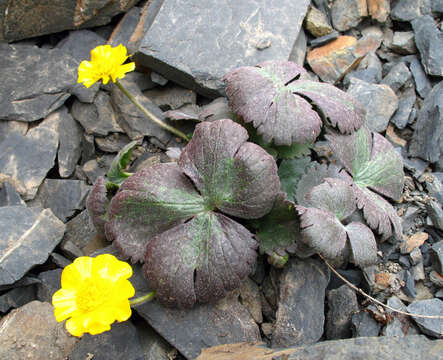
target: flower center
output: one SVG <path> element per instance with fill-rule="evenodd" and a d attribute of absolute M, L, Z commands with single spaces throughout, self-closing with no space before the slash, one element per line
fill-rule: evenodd
<path fill-rule="evenodd" d="M 106 283 L 99 283 L 89 280 L 84 282 L 80 290 L 78 291 L 76 299 L 76 304 L 78 309 L 84 312 L 89 312 L 94 310 L 106 303 L 109 298 L 109 288 Z"/>

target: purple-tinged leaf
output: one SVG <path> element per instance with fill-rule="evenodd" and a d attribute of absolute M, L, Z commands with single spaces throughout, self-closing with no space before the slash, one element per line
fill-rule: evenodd
<path fill-rule="evenodd" d="M 248 135 L 245 129 L 238 124 L 228 119 L 222 119 L 211 123 L 207 122 L 200 123 L 196 128 L 192 139 L 183 151 L 178 163 L 185 174 L 191 178 L 195 185 L 207 202 L 210 209 L 218 209 L 227 214 L 242 218 L 251 219 L 261 217 L 271 210 L 275 197 L 279 191 L 280 185 L 275 160 L 264 150 L 256 144 L 246 142 Z"/>
<path fill-rule="evenodd" d="M 295 206 L 301 218 L 300 226 L 302 235 L 301 240 L 310 247 L 315 249 L 319 253 L 327 258 L 331 258 L 333 259 L 342 257 L 345 250 L 347 238 L 345 227 L 341 223 L 332 213 L 324 210 L 313 208 L 307 208 L 300 206 Z"/>
<path fill-rule="evenodd" d="M 158 164 L 136 173 L 123 182 L 119 190 L 110 203 L 109 212 L 109 221 L 106 225 L 106 233 L 108 240 L 112 241 L 121 251 L 124 256 L 131 258 L 132 262 L 142 261 L 146 246 L 152 237 L 190 218 L 195 214 L 206 209 L 204 200 L 197 192 L 192 184 L 175 163 L 166 164 Z"/>
<path fill-rule="evenodd" d="M 346 230 L 348 235 L 351 251 L 351 261 L 356 265 L 362 268 L 375 264 L 377 260 L 377 247 L 375 238 L 373 233 L 368 227 L 363 224 L 355 222 L 352 222 L 346 226 Z"/>
<path fill-rule="evenodd" d="M 191 307 L 197 302 L 206 302 L 221 298 L 228 292 L 238 287 L 250 272 L 255 261 L 257 244 L 252 235 L 246 228 L 223 215 L 219 213 L 203 212 L 194 217 L 188 222 L 179 225 L 153 238 L 147 246 L 144 269 L 145 275 L 149 280 L 150 284 L 156 291 L 156 297 L 164 304 L 182 307 Z"/>
<path fill-rule="evenodd" d="M 296 196 L 297 204 L 303 206 L 308 207 L 310 206 L 306 199 L 306 195 L 309 193 L 312 188 L 323 183 L 326 178 L 341 178 L 340 172 L 340 168 L 333 164 L 328 165 L 324 164 L 316 164 L 311 166 L 301 178 L 297 185 Z"/>
<path fill-rule="evenodd" d="M 312 107 L 309 101 L 315 104 L 321 115 L 326 117 L 326 121 L 344 133 L 351 133 L 360 127 L 364 118 L 364 108 L 349 95 L 331 85 L 310 81 L 305 70 L 295 63 L 283 61 L 268 61 L 253 67 L 249 66 L 238 68 L 225 75 L 224 79 L 227 84 L 226 92 L 232 109 L 247 122 L 253 122 L 254 126 L 263 137 L 265 143 L 273 140 L 276 145 L 290 145 L 294 143 L 304 143 L 313 142 L 320 133 L 321 123 L 321 117 Z"/>
<path fill-rule="evenodd" d="M 356 208 L 356 204 L 354 190 L 349 184 L 342 180 L 334 178 L 326 178 L 323 183 L 312 188 L 305 198 L 310 207 L 312 207 L 328 211 L 335 215 L 339 220 L 343 220 L 352 214 Z"/>
<path fill-rule="evenodd" d="M 105 234 L 106 213 L 109 202 L 107 195 L 106 183 L 103 177 L 98 177 L 89 193 L 86 204 L 90 218 L 98 234 L 103 235 Z"/>

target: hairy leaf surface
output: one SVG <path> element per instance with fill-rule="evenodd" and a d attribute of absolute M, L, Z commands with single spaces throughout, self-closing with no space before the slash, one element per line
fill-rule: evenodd
<path fill-rule="evenodd" d="M 346 226 L 346 229 L 350 245 L 351 251 L 351 259 L 354 264 L 363 268 L 372 265 L 376 263 L 377 259 L 377 247 L 375 238 L 372 231 L 365 225 L 361 223 L 356 222 L 352 222 Z"/>
<path fill-rule="evenodd" d="M 105 233 L 106 214 L 109 203 L 107 196 L 106 182 L 103 177 L 98 177 L 90 191 L 87 200 L 86 205 L 88 210 L 89 216 L 98 234 L 104 235 Z"/>

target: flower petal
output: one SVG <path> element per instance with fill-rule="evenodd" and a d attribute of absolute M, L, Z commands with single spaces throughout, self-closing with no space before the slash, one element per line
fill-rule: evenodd
<path fill-rule="evenodd" d="M 103 279 L 111 281 L 111 283 L 115 283 L 121 279 L 127 279 L 131 277 L 133 273 L 131 266 L 127 263 L 119 260 L 113 256 L 109 254 L 105 254 L 95 257 L 94 263 L 92 271 L 94 276 L 99 276 Z"/>
<path fill-rule="evenodd" d="M 77 311 L 76 300 L 76 291 L 74 290 L 61 289 L 54 293 L 52 299 L 52 303 L 54 307 L 54 314 L 58 323 L 70 317 L 73 313 Z"/>

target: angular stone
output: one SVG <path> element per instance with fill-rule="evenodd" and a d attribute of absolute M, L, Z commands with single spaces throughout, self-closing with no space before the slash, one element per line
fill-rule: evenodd
<path fill-rule="evenodd" d="M 432 245 L 433 259 L 432 263 L 434 268 L 441 274 L 443 274 L 443 240 L 440 240 Z"/>
<path fill-rule="evenodd" d="M 381 325 L 370 315 L 365 311 L 361 311 L 358 313 L 353 315 L 351 320 L 352 322 L 352 329 L 353 337 L 365 337 L 378 336 L 380 331 Z"/>
<path fill-rule="evenodd" d="M 429 277 L 430 281 L 438 287 L 441 288 L 443 288 L 443 275 L 441 275 L 436 271 L 434 270 L 429 273 Z"/>
<path fill-rule="evenodd" d="M 322 337 L 325 316 L 324 315 L 324 308 L 325 290 L 330 278 L 329 271 L 323 262 L 312 259 L 300 260 L 302 259 L 291 258 L 285 266 L 280 278 L 280 296 L 276 318 L 275 327 L 272 338 L 272 347 L 295 346 L 299 346 L 304 344 L 317 342 Z"/>
<path fill-rule="evenodd" d="M 391 47 L 392 50 L 397 53 L 403 55 L 416 54 L 417 50 L 415 43 L 414 33 L 411 31 L 395 31 L 394 34 Z"/>
<path fill-rule="evenodd" d="M 58 48 L 71 55 L 75 60 L 78 66 L 81 61 L 87 60 L 89 61 L 91 57 L 90 52 L 91 50 L 100 45 L 106 44 L 106 40 L 95 32 L 87 30 L 79 30 L 75 31 L 71 31 L 67 37 L 60 41 L 57 45 Z M 81 102 L 92 103 L 100 86 L 100 81 L 88 88 L 83 85 L 75 82 L 70 89 L 70 93 L 76 96 Z"/>
<path fill-rule="evenodd" d="M 429 181 L 426 181 L 426 188 L 430 196 L 431 196 L 437 199 L 437 200 L 441 205 L 443 202 L 443 184 L 435 175 L 438 173 L 434 173 L 434 175 Z"/>
<path fill-rule="evenodd" d="M 409 117 L 416 101 L 416 94 L 414 89 L 411 85 L 411 87 L 407 87 L 399 93 L 399 97 L 398 108 L 392 117 L 390 121 L 399 129 L 404 129 L 408 124 Z"/>
<path fill-rule="evenodd" d="M 103 25 L 109 23 L 114 16 L 131 8 L 138 1 L 134 0 L 120 0 L 116 1 L 102 0 L 94 0 L 85 2 L 80 4 L 74 1 L 63 0 L 59 1 L 45 3 L 30 1 L 23 1 L 8 3 L 6 11 L 5 10 L 0 13 L 0 28 L 4 28 L 0 36 L 0 40 L 4 40 L 13 41 L 58 32 L 70 29 L 75 29 L 79 27 L 90 27 Z"/>
<path fill-rule="evenodd" d="M 419 157 L 427 161 L 432 162 L 438 161 L 443 152 L 443 81 L 441 81 L 436 85 L 435 85 L 424 101 L 423 105 L 418 114 L 418 118 L 415 126 L 415 130 L 409 148 L 409 155 L 415 157 Z"/>
<path fill-rule="evenodd" d="M 391 124 L 389 124 L 386 130 L 386 132 L 385 137 L 395 146 L 393 147 L 399 146 L 403 148 L 405 148 L 407 144 L 407 141 L 399 136 L 396 132 L 395 133 L 394 126 Z"/>
<path fill-rule="evenodd" d="M 135 325 L 137 329 L 144 356 L 142 359 L 145 360 L 170 360 L 176 350 L 170 345 L 149 326 L 145 321 L 141 320 L 140 322 L 136 322 Z"/>
<path fill-rule="evenodd" d="M 343 285 L 337 289 L 331 290 L 327 293 L 328 303 L 328 310 L 326 320 L 326 336 L 327 340 L 348 338 L 351 337 L 351 323 L 353 315 L 359 312 L 359 306 L 355 292 L 346 285 Z"/>
<path fill-rule="evenodd" d="M 125 134 L 113 133 L 105 137 L 96 137 L 95 140 L 97 146 L 101 151 L 106 152 L 114 153 L 119 151 L 126 145 L 131 141 L 128 136 L 125 135 Z"/>
<path fill-rule="evenodd" d="M 53 263 L 58 267 L 62 269 L 63 269 L 67 266 L 73 262 L 69 260 L 63 256 L 57 253 L 53 252 L 54 253 L 51 253 L 49 257 L 52 263 Z"/>
<path fill-rule="evenodd" d="M 431 200 L 426 204 L 426 208 L 434 226 L 435 227 L 443 231 L 443 211 L 441 205 L 435 201 Z"/>
<path fill-rule="evenodd" d="M 118 114 L 118 123 L 131 140 L 137 140 L 145 136 L 157 138 L 164 146 L 168 143 L 171 136 L 170 133 L 152 121 L 135 106 L 117 87 L 113 87 L 111 95 L 112 102 Z M 136 99 L 140 103 L 149 111 L 162 121 L 166 122 L 165 117 L 159 107 L 142 94 L 141 90 L 135 82 L 131 82 L 123 78 L 121 82 L 124 86 Z"/>
<path fill-rule="evenodd" d="M 5 120 L 0 120 L 0 143 L 7 138 L 9 134 L 14 133 L 18 133 L 21 135 L 25 135 L 28 129 L 28 123 L 19 121 Z"/>
<path fill-rule="evenodd" d="M 382 79 L 381 84 L 385 84 L 389 86 L 396 93 L 407 81 L 411 79 L 411 74 L 406 64 L 401 62 L 392 67 L 386 76 Z"/>
<path fill-rule="evenodd" d="M 415 42 L 420 54 L 422 63 L 427 74 L 437 76 L 443 76 L 443 34 L 436 26 L 434 20 L 431 16 L 427 15 L 415 19 L 411 21 L 415 36 Z"/>
<path fill-rule="evenodd" d="M 326 15 L 321 11 L 315 7 L 311 6 L 308 11 L 305 18 L 305 27 L 308 32 L 315 37 L 321 37 L 329 34 L 333 32 L 333 28 L 332 28 Z"/>
<path fill-rule="evenodd" d="M 8 176 L 18 185 L 13 185 L 19 193 L 23 196 L 24 200 L 31 200 L 36 194 L 39 186 L 45 177 L 49 170 L 53 167 L 59 141 L 58 136 L 56 120 L 52 113 L 39 125 L 31 130 L 24 136 L 14 133 L 10 134 L 7 139 L 0 144 L 0 174 Z"/>
<path fill-rule="evenodd" d="M 176 85 L 169 85 L 171 86 L 166 86 L 160 89 L 160 88 L 145 91 L 143 94 L 147 97 L 164 111 L 177 109 L 187 104 L 196 104 L 196 94 L 193 90 L 186 89 Z"/>
<path fill-rule="evenodd" d="M 290 360 L 318 360 L 322 359 L 339 360 L 375 359 L 392 360 L 412 359 L 429 360 L 433 360 L 438 359 L 443 351 L 443 340 L 430 340 L 424 336 L 411 336 L 406 338 L 386 337 L 365 337 L 352 339 L 329 341 L 324 341 L 313 345 L 303 346 L 287 349 L 271 349 L 264 347 L 262 343 L 256 344 L 241 343 L 237 344 L 223 345 L 203 350 L 201 354 L 196 360 L 210 360 L 265 359 L 278 358 Z"/>
<path fill-rule="evenodd" d="M 111 359 L 115 360 L 132 359 L 144 359 L 143 349 L 140 342 L 136 328 L 129 320 L 128 321 L 111 325 L 111 330 L 97 335 L 86 334 L 77 342 L 69 356 L 69 360 L 84 360 L 88 358 L 95 360 L 102 360 Z"/>
<path fill-rule="evenodd" d="M 429 234 L 425 232 L 417 232 L 408 238 L 400 244 L 400 250 L 401 254 L 407 254 L 413 251 L 414 248 L 422 246 L 429 237 Z"/>
<path fill-rule="evenodd" d="M 396 0 L 392 6 L 391 17 L 392 19 L 402 21 L 410 21 L 422 15 L 429 14 L 430 12 L 430 0 Z"/>
<path fill-rule="evenodd" d="M 93 159 L 88 161 L 83 165 L 82 170 L 84 174 L 87 178 L 90 184 L 94 184 L 98 177 L 103 176 L 108 172 L 109 167 L 101 165 L 97 160 Z"/>
<path fill-rule="evenodd" d="M 368 11 L 370 16 L 375 20 L 376 20 L 381 23 L 384 23 L 387 19 L 390 13 L 390 0 L 367 0 Z"/>
<path fill-rule="evenodd" d="M 121 44 L 127 47 L 130 42 L 131 36 L 135 31 L 140 19 L 142 9 L 136 6 L 127 11 L 114 29 L 111 35 L 108 40 L 108 44 L 112 46 L 117 46 Z M 129 51 L 132 53 L 132 50 Z"/>
<path fill-rule="evenodd" d="M 360 80 L 352 78 L 347 92 L 359 101 L 366 109 L 366 115 L 365 124 L 371 131 L 378 132 L 385 131 L 392 115 L 397 109 L 398 105 L 398 99 L 393 90 L 389 86 L 385 85 L 370 84 Z"/>
<path fill-rule="evenodd" d="M 288 60 L 294 62 L 299 65 L 303 66 L 305 60 L 307 47 L 307 38 L 304 30 L 301 28 L 298 35 L 297 39 L 294 44 L 293 48 Z M 214 101 L 217 100 L 216 98 Z"/>
<path fill-rule="evenodd" d="M 58 323 L 54 317 L 53 308 L 50 304 L 37 301 L 32 301 L 26 305 L 11 312 L 0 321 L 0 342 L 2 345 L 0 348 L 0 359 L 17 360 L 31 359 L 34 360 L 59 360 L 66 359 L 72 350 L 73 347 L 78 340 L 66 331 L 63 323 Z"/>
<path fill-rule="evenodd" d="M 431 2 L 431 8 L 432 12 L 439 13 L 443 13 L 443 1 L 441 0 L 430 0 Z"/>
<path fill-rule="evenodd" d="M 425 73 L 421 63 L 415 56 L 410 62 L 409 67 L 415 82 L 415 88 L 418 93 L 422 98 L 426 98 L 432 88 L 431 84 Z"/>
<path fill-rule="evenodd" d="M 76 80 L 76 63 L 71 56 L 58 49 L 45 49 L 34 46 L 18 44 L 12 45 L 0 44 L 0 76 L 2 83 L 0 90 L 0 119 L 25 121 L 29 122 L 43 118 L 62 105 L 70 95 L 67 91 Z"/>
<path fill-rule="evenodd" d="M 12 185 L 7 182 L 5 182 L 1 184 L 0 193 L 0 207 L 3 206 L 26 206 L 26 204 L 21 198 Z"/>
<path fill-rule="evenodd" d="M 420 301 L 415 301 L 407 307 L 408 312 L 423 315 L 443 315 L 443 301 L 439 299 L 435 298 L 433 299 L 422 300 Z M 422 318 L 416 317 L 411 317 L 419 327 L 424 334 L 434 337 L 439 338 L 443 338 L 443 319 Z"/>
<path fill-rule="evenodd" d="M 327 35 L 314 39 L 310 40 L 309 45 L 311 45 L 312 48 L 319 47 L 327 44 L 334 40 L 335 40 L 341 35 L 336 31 L 334 29 L 334 31 Z"/>
<path fill-rule="evenodd" d="M 86 185 L 84 181 L 75 180 L 46 179 L 40 187 L 37 195 L 32 202 L 28 205 L 32 207 L 50 208 L 55 216 L 64 222 L 75 213 L 76 210 L 83 210 L 85 207 L 86 198 L 89 192 L 90 186 Z"/>
<path fill-rule="evenodd" d="M 14 309 L 22 306 L 36 299 L 36 292 L 35 285 L 32 285 L 24 287 L 19 287 L 15 288 L 0 296 L 0 312 L 3 313 L 7 312 L 9 309 L 14 308 Z"/>
<path fill-rule="evenodd" d="M 31 268 L 37 264 L 41 264 L 46 261 L 48 255 L 60 241 L 63 236 L 65 225 L 52 214 L 51 210 L 45 208 L 45 210 L 20 206 L 8 206 L 6 207 L 0 207 L 0 233 L 3 235 L 0 238 L 0 285 L 13 283 L 19 279 Z"/>
<path fill-rule="evenodd" d="M 105 91 L 99 91 L 95 99 L 93 104 L 89 104 L 83 103 L 78 100 L 74 101 L 71 111 L 72 116 L 83 126 L 87 134 L 91 134 L 105 136 L 112 132 L 123 132 L 123 131 L 117 122 L 117 117 L 112 106 L 110 97 Z"/>
<path fill-rule="evenodd" d="M 38 279 L 42 282 L 37 285 L 37 299 L 43 302 L 52 303 L 52 298 L 53 294 L 61 288 L 61 279 L 62 269 L 56 269 L 42 272 L 38 275 Z"/>
<path fill-rule="evenodd" d="M 331 9 L 331 13 L 332 23 L 335 29 L 339 31 L 345 31 L 351 28 L 356 26 L 368 15 L 367 8 L 366 0 L 335 0 L 332 5 Z"/>
<path fill-rule="evenodd" d="M 355 77 L 368 83 L 379 83 L 382 78 L 382 65 L 380 60 L 377 55 L 373 52 L 369 52 L 360 62 L 357 67 L 357 69 L 350 72 L 344 77 L 343 83 L 345 86 L 349 86 L 351 78 Z"/>
<path fill-rule="evenodd" d="M 262 311 L 262 306 L 261 301 L 260 290 L 257 284 L 248 277 L 243 283 L 239 289 L 241 303 L 245 306 L 256 323 L 260 324 L 263 322 Z"/>
<path fill-rule="evenodd" d="M 185 87 L 210 97 L 216 97 L 223 91 L 224 85 L 221 79 L 226 73 L 240 66 L 253 66 L 266 60 L 283 59 L 287 60 L 290 55 L 308 8 L 310 0 L 246 0 L 239 2 L 228 2 L 220 0 L 210 0 L 202 2 L 198 0 L 189 0 L 184 3 L 176 0 L 165 0 L 149 28 L 145 33 L 135 57 L 139 63 L 148 67 Z"/>

